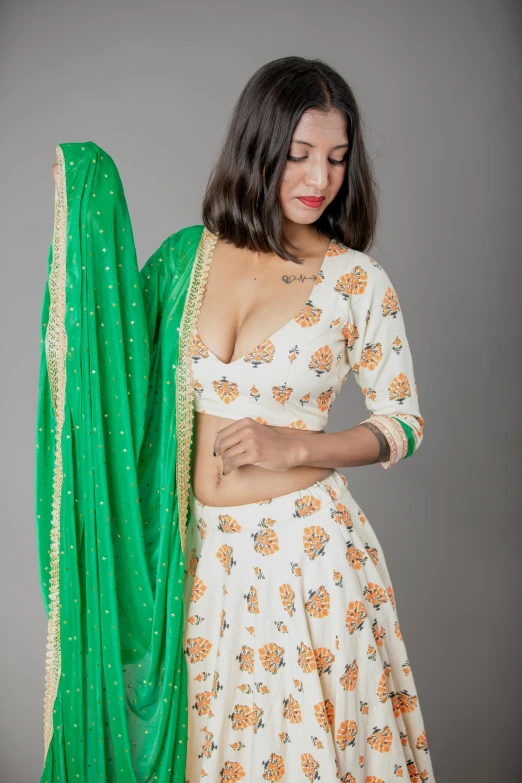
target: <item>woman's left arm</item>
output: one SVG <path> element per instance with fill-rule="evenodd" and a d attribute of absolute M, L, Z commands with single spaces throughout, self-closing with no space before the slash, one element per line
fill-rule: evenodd
<path fill-rule="evenodd" d="M 343 289 L 348 301 L 348 315 L 346 347 L 348 362 L 357 382 L 363 393 L 370 416 L 351 429 L 335 433 L 322 433 L 315 437 L 297 437 L 294 443 L 295 464 L 323 467 L 351 467 L 379 462 L 384 469 L 412 455 L 419 447 L 423 437 L 424 421 L 420 413 L 412 357 L 406 333 L 403 315 L 397 294 L 385 270 L 373 258 L 361 253 L 355 265 L 342 280 Z"/>

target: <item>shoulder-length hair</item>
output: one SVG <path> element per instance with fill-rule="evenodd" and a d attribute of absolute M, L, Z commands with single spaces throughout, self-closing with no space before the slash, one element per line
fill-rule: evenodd
<path fill-rule="evenodd" d="M 202 205 L 202 223 L 211 231 L 238 247 L 276 255 L 301 264 L 299 258 L 289 252 L 290 241 L 284 234 L 283 214 L 279 197 L 281 180 L 289 152 L 293 132 L 303 112 L 308 109 L 327 111 L 337 107 L 346 115 L 349 148 L 343 184 L 333 200 L 314 224 L 319 231 L 351 248 L 365 252 L 371 245 L 375 234 L 378 211 L 376 188 L 371 162 L 364 143 L 360 112 L 352 90 L 341 76 L 322 60 L 290 56 L 270 61 L 255 72 L 242 91 L 232 113 L 223 147 L 210 175 Z"/>

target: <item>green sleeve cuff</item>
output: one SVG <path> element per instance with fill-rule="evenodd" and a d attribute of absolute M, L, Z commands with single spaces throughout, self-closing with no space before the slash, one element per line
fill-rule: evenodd
<path fill-rule="evenodd" d="M 408 447 L 407 452 L 403 458 L 405 459 L 411 456 L 415 450 L 415 439 L 413 431 L 411 427 L 403 421 L 396 417 L 392 417 L 401 425 L 405 432 L 408 440 Z"/>

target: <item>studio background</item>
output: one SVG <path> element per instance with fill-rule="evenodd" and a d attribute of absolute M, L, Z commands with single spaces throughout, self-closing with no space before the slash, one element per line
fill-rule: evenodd
<path fill-rule="evenodd" d="M 38 581 L 34 491 L 35 425 L 40 346 L 40 316 L 53 223 L 54 187 L 51 172 L 57 143 L 94 140 L 113 157 L 122 178 L 131 215 L 140 267 L 169 234 L 200 221 L 200 206 L 209 171 L 217 155 L 233 105 L 249 76 L 264 63 L 290 54 L 322 58 L 347 78 L 360 104 L 380 190 L 381 218 L 376 242 L 369 252 L 389 273 L 400 300 L 413 359 L 426 435 L 418 453 L 385 472 L 377 465 L 341 470 L 379 538 L 394 585 L 398 613 L 419 695 L 437 783 L 516 781 L 522 770 L 520 755 L 520 388 L 522 377 L 520 341 L 521 77 L 521 6 L 516 2 L 374 0 L 370 2 L 211 1 L 172 2 L 3 0 L 0 6 L 0 70 L 2 146 L 1 208 L 2 234 L 1 336 L 2 410 L 1 598 L 2 602 L 0 780 L 13 783 L 38 781 L 43 763 L 43 709 L 47 623 Z M 354 427 L 366 414 L 363 396 L 351 377 L 331 412 L 328 432 Z"/>

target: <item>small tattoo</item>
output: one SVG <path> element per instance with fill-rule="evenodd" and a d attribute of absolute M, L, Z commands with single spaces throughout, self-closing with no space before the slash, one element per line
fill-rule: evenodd
<path fill-rule="evenodd" d="M 360 425 L 364 426 L 370 430 L 376 437 L 379 443 L 379 453 L 377 457 L 374 462 L 380 462 L 388 460 L 390 456 L 390 449 L 389 444 L 386 438 L 379 428 L 369 422 L 365 422 Z"/>
<path fill-rule="evenodd" d="M 316 280 L 318 275 L 312 275 L 308 276 L 302 275 L 282 275 L 282 279 L 284 283 L 289 284 L 295 281 L 302 282 L 306 280 L 311 279 Z"/>

